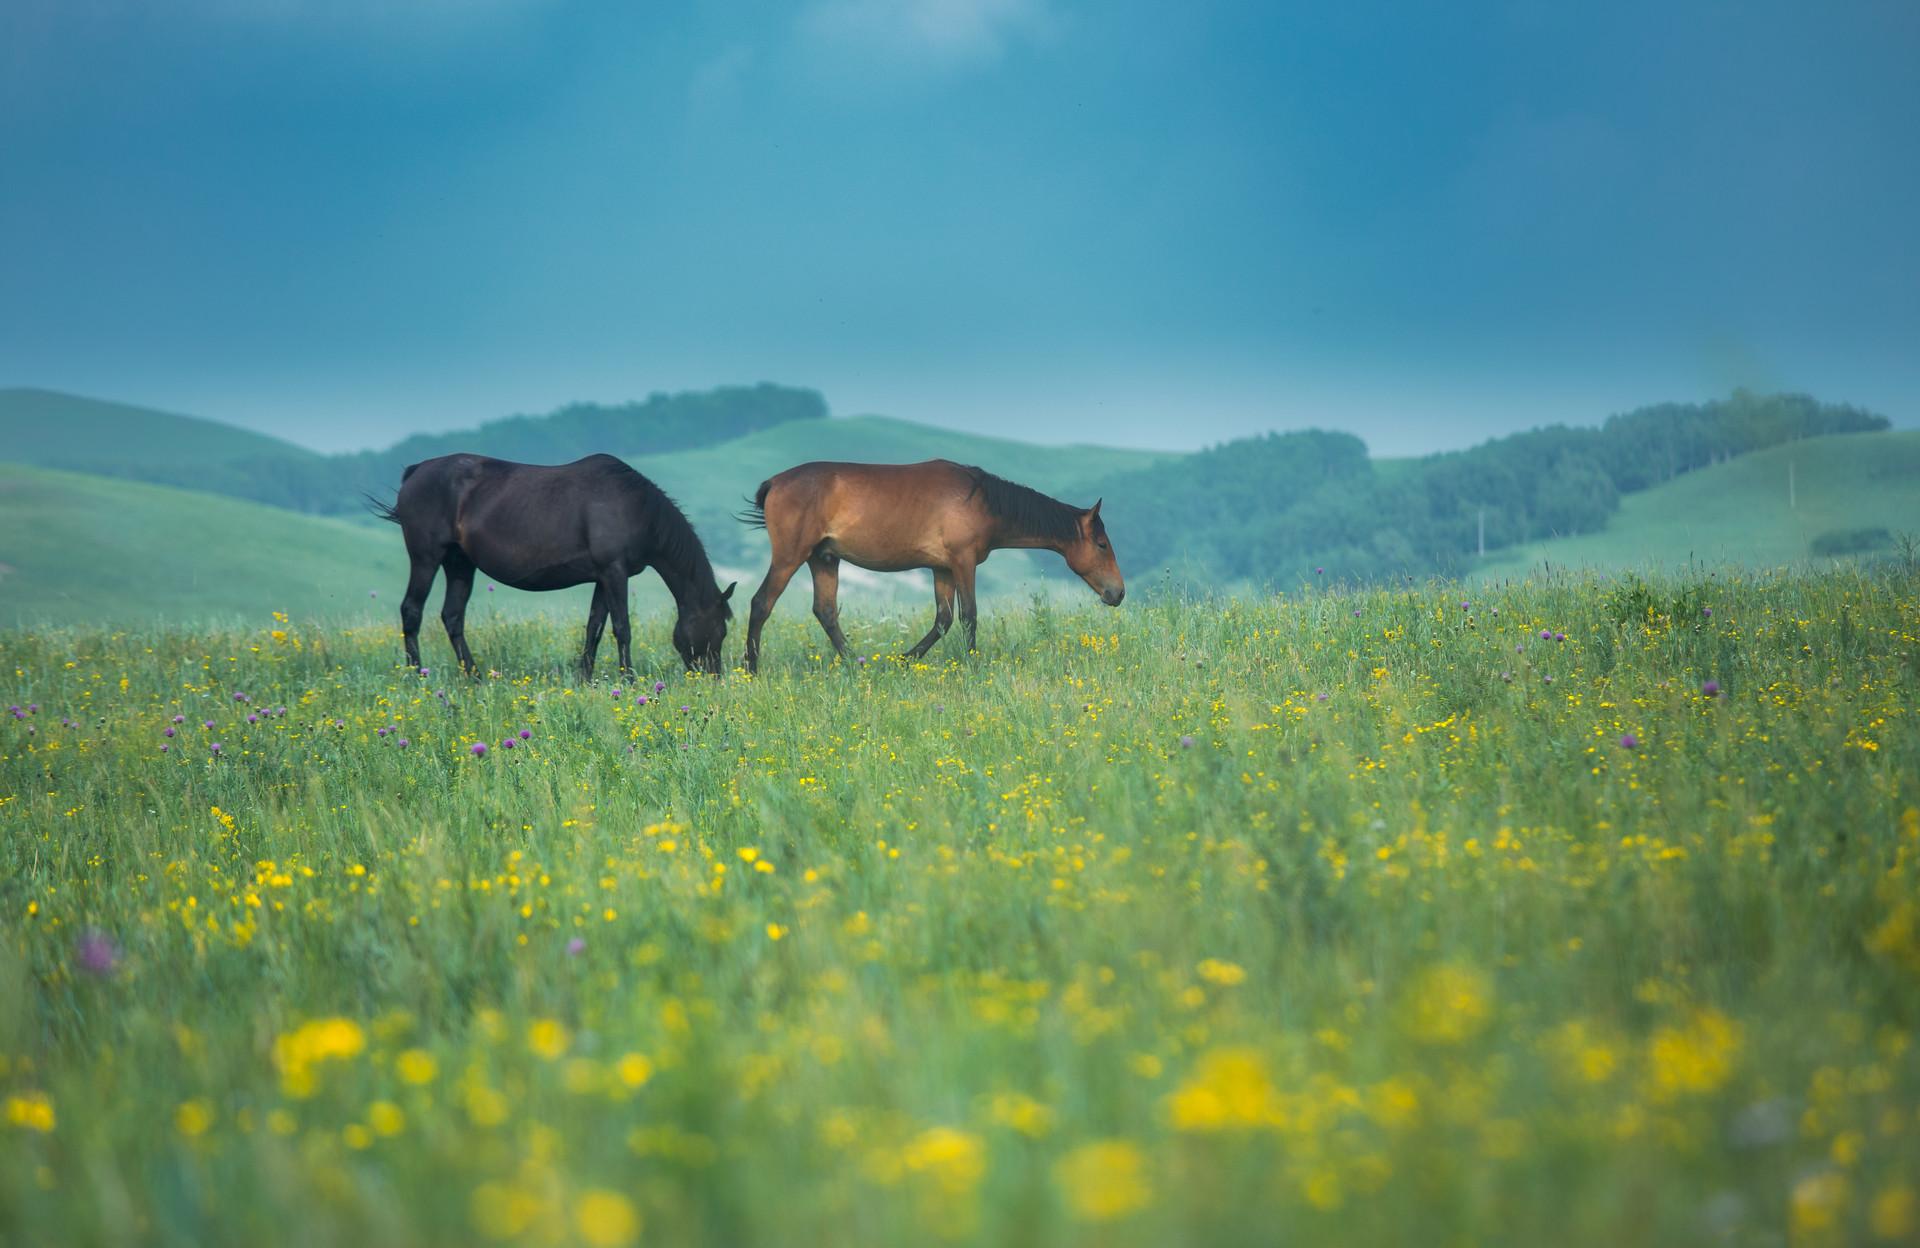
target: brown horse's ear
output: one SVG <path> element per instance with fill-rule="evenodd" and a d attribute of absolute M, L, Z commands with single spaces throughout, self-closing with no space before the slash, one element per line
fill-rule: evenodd
<path fill-rule="evenodd" d="M 737 585 L 737 581 L 730 583 L 724 591 L 719 595 L 722 601 L 730 600 L 732 594 Z"/>
<path fill-rule="evenodd" d="M 1099 515 L 1103 499 L 1099 499 L 1089 510 L 1088 515 L 1090 521 L 1098 521 Z"/>

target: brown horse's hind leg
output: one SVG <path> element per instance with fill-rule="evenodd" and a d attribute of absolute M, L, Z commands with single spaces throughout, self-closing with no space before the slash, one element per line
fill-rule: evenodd
<path fill-rule="evenodd" d="M 587 622 L 584 646 L 579 663 L 580 679 L 586 680 L 591 678 L 598 649 L 608 614 L 607 597 L 603 587 L 596 583 Z"/>
<path fill-rule="evenodd" d="M 953 573 L 945 569 L 935 569 L 933 574 L 936 610 L 935 620 L 930 630 L 904 657 L 914 660 L 921 658 L 945 635 L 952 623 L 955 588 L 955 578 Z"/>
<path fill-rule="evenodd" d="M 751 602 L 748 636 L 745 654 L 745 665 L 748 672 L 756 672 L 762 630 L 777 600 L 804 559 L 797 559 L 784 564 L 777 552 L 767 575 Z"/>
<path fill-rule="evenodd" d="M 443 566 L 446 574 L 446 584 L 441 615 L 449 640 L 463 671 L 470 675 L 475 674 L 476 666 L 471 653 L 464 639 L 464 616 L 474 581 L 475 565 L 460 549 L 450 551 Z"/>
<path fill-rule="evenodd" d="M 838 623 L 837 594 L 839 558 L 832 554 L 820 552 L 813 555 L 808 561 L 813 583 L 814 614 L 837 653 L 844 659 L 847 653 L 847 644 Z"/>

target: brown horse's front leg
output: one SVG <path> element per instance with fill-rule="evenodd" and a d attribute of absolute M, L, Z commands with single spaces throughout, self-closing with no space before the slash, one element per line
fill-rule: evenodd
<path fill-rule="evenodd" d="M 967 652 L 977 653 L 977 603 L 975 589 L 975 564 L 958 564 L 954 570 L 955 595 L 958 601 L 958 615 L 965 633 Z"/>
<path fill-rule="evenodd" d="M 952 624 L 955 589 L 955 577 L 953 572 L 945 569 L 935 569 L 933 574 L 936 610 L 935 620 L 931 629 L 904 657 L 911 660 L 922 658 L 946 633 Z"/>

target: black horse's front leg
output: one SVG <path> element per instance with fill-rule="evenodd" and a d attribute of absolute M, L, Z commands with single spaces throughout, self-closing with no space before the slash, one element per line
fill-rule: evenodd
<path fill-rule="evenodd" d="M 580 677 L 583 681 L 591 679 L 600 642 L 608 614 L 604 589 L 596 584 L 587 622 L 585 641 L 579 664 Z"/>

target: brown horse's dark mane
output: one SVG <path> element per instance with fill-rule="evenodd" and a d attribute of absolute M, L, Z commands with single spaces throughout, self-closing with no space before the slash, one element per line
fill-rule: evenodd
<path fill-rule="evenodd" d="M 1078 539 L 1081 510 L 1044 494 L 1030 487 L 1007 480 L 975 466 L 962 466 L 972 479 L 969 497 L 977 493 L 983 497 L 988 510 L 996 519 L 1018 531 L 1023 536 L 1039 537 L 1069 543 Z"/>

